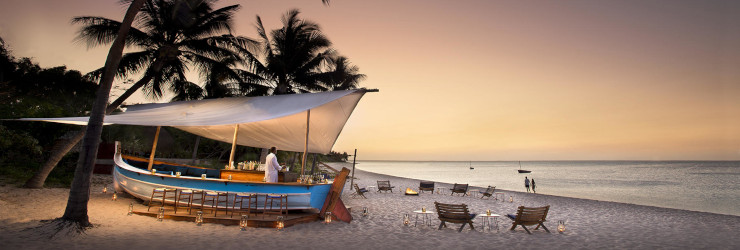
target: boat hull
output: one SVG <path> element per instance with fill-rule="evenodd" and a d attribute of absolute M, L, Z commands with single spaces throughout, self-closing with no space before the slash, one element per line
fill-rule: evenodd
<path fill-rule="evenodd" d="M 289 210 L 308 209 L 321 209 L 332 185 L 329 184 L 272 183 L 239 181 L 233 181 L 217 178 L 201 178 L 185 176 L 177 177 L 164 174 L 153 174 L 130 165 L 123 160 L 119 152 L 114 157 L 115 166 L 113 172 L 114 184 L 117 191 L 129 193 L 133 196 L 146 201 L 151 198 L 152 190 L 156 188 L 173 188 L 225 192 L 229 192 L 229 204 L 233 202 L 235 193 L 253 193 L 258 194 L 258 207 L 264 206 L 265 194 L 288 194 L 288 200 L 287 205 Z M 175 203 L 174 199 L 168 199 L 166 203 Z M 181 201 L 182 205 L 186 203 Z"/>

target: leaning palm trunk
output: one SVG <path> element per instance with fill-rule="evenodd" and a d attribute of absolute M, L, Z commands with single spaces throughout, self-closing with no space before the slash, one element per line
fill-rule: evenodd
<path fill-rule="evenodd" d="M 51 171 L 55 168 L 61 159 L 76 145 L 82 140 L 86 132 L 87 127 L 83 127 L 77 131 L 67 140 L 57 140 L 52 148 L 51 154 L 46 162 L 41 167 L 38 172 L 25 183 L 24 187 L 37 189 L 42 188 Z M 135 92 L 151 81 L 153 74 L 146 74 L 145 76 L 133 85 L 107 107 L 105 113 L 106 115 L 110 114 L 115 110 L 129 97 Z M 162 69 L 164 63 L 160 60 L 156 60 L 152 66 L 152 71 L 156 73 Z"/>
<path fill-rule="evenodd" d="M 105 65 L 105 70 L 101 79 L 100 84 L 83 141 L 82 147 L 71 188 L 66 208 L 61 220 L 71 222 L 75 224 L 81 229 L 91 226 L 88 215 L 88 202 L 90 197 L 92 173 L 95 162 L 103 125 L 103 121 L 113 80 L 122 56 L 125 43 L 125 38 L 136 15 L 143 5 L 145 0 L 135 0 L 130 4 L 116 38 L 111 47 Z"/>

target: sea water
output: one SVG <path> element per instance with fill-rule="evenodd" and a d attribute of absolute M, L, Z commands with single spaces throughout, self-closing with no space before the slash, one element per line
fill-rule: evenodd
<path fill-rule="evenodd" d="M 522 169 L 533 171 L 529 173 L 518 173 L 520 162 L 423 162 L 401 161 L 361 161 L 357 166 L 360 170 L 401 177 L 450 183 L 464 183 L 480 187 L 495 186 L 499 189 L 525 192 L 524 177 L 535 180 L 537 193 L 561 196 L 627 203 L 699 211 L 740 216 L 740 162 L 736 161 L 559 161 L 521 162 Z"/>

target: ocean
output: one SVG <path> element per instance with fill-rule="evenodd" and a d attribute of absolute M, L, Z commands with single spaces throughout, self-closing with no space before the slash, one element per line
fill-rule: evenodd
<path fill-rule="evenodd" d="M 501 189 L 525 192 L 524 181 L 525 176 L 535 180 L 537 193 L 543 194 L 645 205 L 740 216 L 740 161 L 543 161 L 521 162 L 521 168 L 533 171 L 529 173 L 518 173 L 519 162 L 435 162 L 413 161 L 360 161 L 356 167 L 365 171 L 401 177 L 452 183 L 467 183 L 473 186 L 485 187 L 491 185 Z"/>

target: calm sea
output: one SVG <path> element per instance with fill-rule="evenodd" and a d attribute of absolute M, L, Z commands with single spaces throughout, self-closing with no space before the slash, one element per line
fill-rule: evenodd
<path fill-rule="evenodd" d="M 705 162 L 701 161 L 670 161 L 666 162 L 648 161 L 585 161 L 521 162 L 521 168 L 533 171 L 526 174 L 517 172 L 520 162 L 414 162 L 384 161 L 361 161 L 356 167 L 362 170 L 395 176 L 451 183 L 467 183 L 471 185 L 484 187 L 491 185 L 501 189 L 516 191 L 525 191 L 524 184 L 525 176 L 536 181 L 536 189 L 538 193 L 570 197 L 629 203 L 740 216 L 740 162 L 734 161 Z"/>

